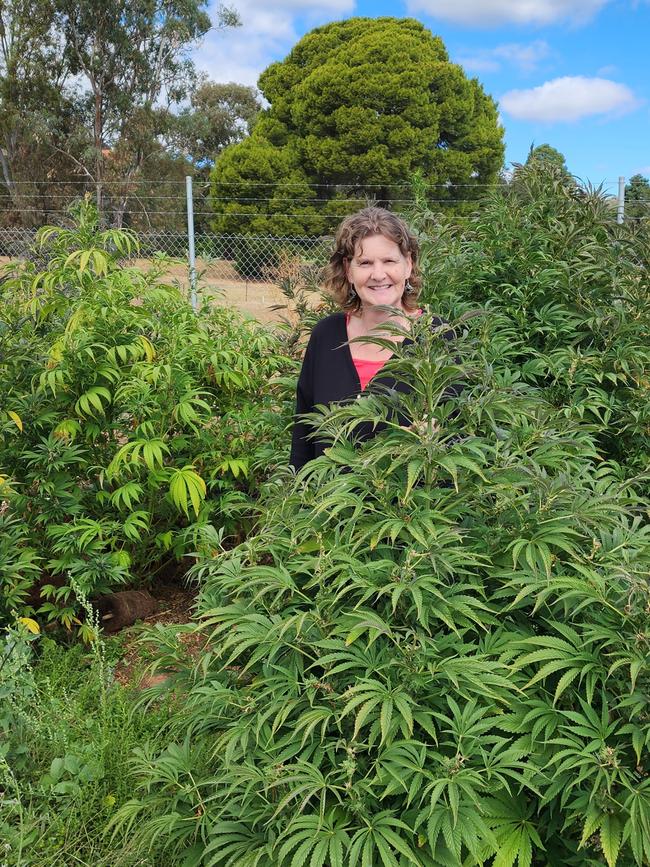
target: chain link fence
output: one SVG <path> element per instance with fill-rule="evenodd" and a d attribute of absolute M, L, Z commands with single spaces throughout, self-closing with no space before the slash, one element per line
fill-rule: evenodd
<path fill-rule="evenodd" d="M 328 259 L 332 243 L 331 238 L 281 237 L 258 235 L 235 235 L 199 233 L 195 235 L 196 270 L 198 287 L 213 294 L 215 302 L 238 307 L 263 318 L 271 318 L 266 313 L 271 306 L 284 303 L 283 288 L 289 283 L 294 286 L 299 283 L 309 290 L 317 291 L 318 275 Z M 170 231 L 138 232 L 139 249 L 132 254 L 129 264 L 144 268 L 163 255 L 170 258 L 164 269 L 166 279 L 175 281 L 188 290 L 190 282 L 187 233 Z M 0 227 L 0 263 L 19 260 L 30 260 L 39 265 L 45 265 L 45 258 L 39 251 L 36 241 L 36 229 L 16 227 Z"/>
<path fill-rule="evenodd" d="M 16 259 L 35 258 L 35 254 L 34 247 L 37 229 L 17 227 L 0 227 L 0 256 L 3 262 Z"/>
<path fill-rule="evenodd" d="M 257 283 L 276 282 L 288 265 L 298 263 L 313 270 L 322 268 L 327 261 L 332 243 L 331 238 L 281 237 L 257 235 L 195 234 L 195 247 L 198 271 L 213 279 Z M 188 264 L 188 238 L 186 233 L 179 232 L 159 231 L 138 233 L 139 249 L 133 253 L 131 258 L 137 261 L 158 258 L 161 254 Z M 0 256 L 4 262 L 12 260 L 42 261 L 36 242 L 36 229 L 13 227 L 0 227 Z"/>
<path fill-rule="evenodd" d="M 288 268 L 294 267 L 298 263 L 304 268 L 313 272 L 323 267 L 327 261 L 332 243 L 331 238 L 283 237 L 256 235 L 213 234 L 199 233 L 195 235 L 195 250 L 198 274 L 213 280 L 257 283 L 277 283 Z M 156 232 L 158 233 L 139 233 L 140 245 L 139 257 L 146 258 L 162 253 L 178 259 L 188 260 L 188 236 L 182 233 Z"/>

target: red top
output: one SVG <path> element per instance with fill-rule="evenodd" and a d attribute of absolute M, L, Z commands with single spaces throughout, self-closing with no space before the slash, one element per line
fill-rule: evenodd
<path fill-rule="evenodd" d="M 360 380 L 361 389 L 364 390 L 370 381 L 381 369 L 385 365 L 386 361 L 382 360 L 375 361 L 371 360 L 365 360 L 351 357 Z"/>
<path fill-rule="evenodd" d="M 383 367 L 388 359 L 380 360 L 368 360 L 356 358 L 351 356 L 355 368 L 359 377 L 361 389 L 364 391 L 370 381 Z M 346 328 L 349 323 L 350 317 L 349 311 L 346 315 Z M 420 316 L 423 311 L 420 308 L 416 313 Z"/>

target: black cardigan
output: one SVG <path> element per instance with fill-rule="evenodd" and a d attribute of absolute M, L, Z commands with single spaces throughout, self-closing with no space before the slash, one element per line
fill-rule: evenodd
<path fill-rule="evenodd" d="M 328 444 L 308 437 L 313 429 L 299 416 L 313 411 L 316 405 L 348 401 L 357 397 L 361 392 L 360 382 L 349 347 L 345 312 L 337 312 L 318 322 L 312 332 L 306 350 L 297 386 L 296 415 L 293 430 L 290 463 L 296 470 L 323 453 Z M 382 376 L 381 370 L 372 380 L 373 384 L 377 383 L 399 391 L 408 391 L 408 386 L 387 375 Z M 367 439 L 377 432 L 369 425 L 359 425 L 359 439 Z M 444 324 L 442 319 L 434 317 L 432 323 L 434 327 Z M 450 341 L 455 333 L 450 329 L 443 336 Z M 413 342 L 407 337 L 404 342 Z"/>

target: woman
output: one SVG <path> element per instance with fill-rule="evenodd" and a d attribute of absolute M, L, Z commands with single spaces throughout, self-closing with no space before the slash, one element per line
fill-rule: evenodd
<path fill-rule="evenodd" d="M 379 376 L 381 369 L 394 353 L 372 341 L 374 337 L 387 337 L 394 342 L 405 338 L 381 330 L 388 321 L 408 330 L 413 319 L 423 313 L 416 303 L 420 284 L 417 241 L 401 218 L 383 208 L 368 207 L 344 219 L 336 234 L 334 251 L 325 272 L 324 287 L 331 293 L 342 309 L 320 321 L 314 328 L 307 346 L 297 387 L 296 418 L 293 431 L 290 463 L 296 470 L 323 452 L 327 445 L 310 437 L 311 429 L 299 416 L 312 411 L 316 405 L 351 400 L 365 390 L 370 380 L 395 387 L 395 380 Z M 373 435 L 369 429 L 364 436 Z"/>

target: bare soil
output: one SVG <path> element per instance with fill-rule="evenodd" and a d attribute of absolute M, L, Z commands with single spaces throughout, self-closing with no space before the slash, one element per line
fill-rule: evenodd
<path fill-rule="evenodd" d="M 150 592 L 158 601 L 158 610 L 121 633 L 124 638 L 124 652 L 114 672 L 114 679 L 123 686 L 134 685 L 142 690 L 164 682 L 168 676 L 164 674 L 148 675 L 142 647 L 139 641 L 142 633 L 142 626 L 160 623 L 167 625 L 184 625 L 192 622 L 195 599 L 195 592 L 176 583 L 154 584 Z M 180 640 L 189 658 L 196 658 L 202 649 L 205 639 L 202 635 L 190 633 L 182 633 Z"/>

